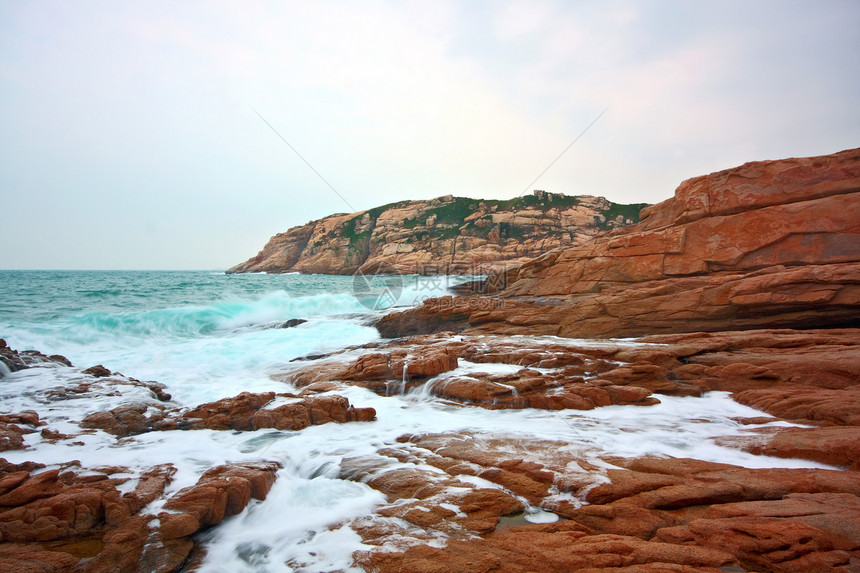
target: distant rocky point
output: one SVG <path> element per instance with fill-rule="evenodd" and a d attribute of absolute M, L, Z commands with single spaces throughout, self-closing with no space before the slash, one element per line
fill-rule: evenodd
<path fill-rule="evenodd" d="M 228 273 L 259 272 L 277 273 L 292 272 L 331 274 L 351 274 L 359 270 L 367 274 L 392 273 L 415 274 L 481 274 L 524 263 L 554 248 L 584 244 L 602 232 L 638 222 L 640 210 L 649 204 L 616 204 L 602 197 L 586 196 L 569 196 L 536 190 L 533 194 L 509 200 L 482 200 L 448 195 L 430 200 L 402 201 L 351 214 L 336 214 L 295 227 L 274 236 L 256 256 L 229 269 Z"/>

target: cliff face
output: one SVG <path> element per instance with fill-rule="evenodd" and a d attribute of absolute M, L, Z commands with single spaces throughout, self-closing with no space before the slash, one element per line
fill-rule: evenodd
<path fill-rule="evenodd" d="M 619 205 L 600 197 L 585 196 L 573 197 L 537 191 L 532 195 L 506 201 L 472 199 L 447 196 L 427 201 L 405 201 L 351 214 L 332 215 L 274 236 L 256 256 L 229 269 L 228 273 L 244 272 L 350 274 L 360 269 L 364 273 L 444 274 L 485 273 L 513 264 L 521 264 L 557 247 L 583 244 L 604 231 L 637 222 L 640 209 L 647 204 Z"/>
<path fill-rule="evenodd" d="M 631 336 L 662 332 L 686 332 L 771 327 L 813 328 L 855 325 L 860 320 L 860 149 L 819 157 L 756 162 L 683 182 L 672 199 L 643 210 L 641 222 L 596 238 L 587 244 L 553 251 L 519 267 L 491 276 L 486 287 L 497 290 L 501 300 L 490 310 L 459 309 L 463 299 L 450 299 L 438 310 L 430 306 L 387 318 L 391 331 L 410 330 L 410 316 L 426 315 L 440 329 L 453 326 L 444 316 L 457 316 L 454 327 L 479 332 L 540 332 L 574 337 Z"/>

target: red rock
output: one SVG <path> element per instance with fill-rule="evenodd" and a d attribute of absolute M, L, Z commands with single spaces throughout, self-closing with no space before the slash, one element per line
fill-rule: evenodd
<path fill-rule="evenodd" d="M 55 442 L 61 440 L 70 439 L 75 436 L 68 434 L 64 434 L 56 430 L 52 430 L 48 428 L 44 428 L 40 431 L 40 435 L 44 441 Z"/>
<path fill-rule="evenodd" d="M 432 374 L 436 377 L 428 383 L 427 391 L 435 396 L 469 405 L 492 409 L 514 408 L 569 409 L 587 409 L 614 404 L 652 405 L 659 401 L 651 395 L 650 387 L 659 388 L 667 393 L 686 394 L 700 394 L 699 388 L 689 383 L 667 380 L 665 368 L 649 363 L 630 367 L 614 365 L 603 359 L 619 349 L 595 348 L 573 349 L 565 344 L 536 348 L 527 342 L 516 342 L 500 337 L 451 340 L 441 334 L 372 345 L 376 349 L 385 350 L 394 347 L 394 351 L 366 353 L 350 362 L 328 361 L 308 366 L 285 375 L 285 379 L 306 389 L 328 382 L 339 381 L 358 385 L 386 395 L 416 388 L 426 375 Z M 556 371 L 546 372 L 525 368 L 509 374 L 493 374 L 471 371 L 466 375 L 446 375 L 435 366 L 443 361 L 445 369 L 456 366 L 460 357 L 471 362 L 486 363 L 526 364 L 544 368 L 556 367 Z M 418 373 L 408 374 L 416 356 L 430 357 Z M 595 380 L 586 380 L 583 376 L 587 373 L 608 373 Z M 402 376 L 403 364 L 407 364 L 407 381 Z"/>
<path fill-rule="evenodd" d="M 23 433 L 20 428 L 18 428 L 13 425 L 7 425 L 0 427 L 0 451 L 24 449 Z"/>
<path fill-rule="evenodd" d="M 159 543 L 149 543 L 145 545 L 137 563 L 138 570 L 142 572 L 167 572 L 178 571 L 187 566 L 189 570 L 194 570 L 192 562 L 195 546 L 193 540 L 186 538 L 176 538 L 178 539 L 163 540 Z"/>
<path fill-rule="evenodd" d="M 809 494 L 822 495 L 846 495 L 853 500 L 860 491 L 860 483 L 852 475 L 837 471 L 798 469 L 748 469 L 687 459 L 638 458 L 633 460 L 613 459 L 612 463 L 623 466 L 629 470 L 610 470 L 607 475 L 611 481 L 588 490 L 585 499 L 592 504 L 577 508 L 558 507 L 555 511 L 588 527 L 590 532 L 631 535 L 647 539 L 665 528 L 680 543 L 690 535 L 688 531 L 675 529 L 676 525 L 700 517 L 705 508 L 741 507 L 749 500 L 768 508 L 770 503 L 784 498 Z M 834 514 L 834 510 L 818 505 L 818 514 L 822 517 Z M 845 516 L 831 518 L 844 521 Z M 775 510 L 779 512 L 778 505 L 771 505 Z"/>
<path fill-rule="evenodd" d="M 140 434 L 150 431 L 156 421 L 163 417 L 163 413 L 156 409 L 150 410 L 150 406 L 144 403 L 131 403 L 124 404 L 106 412 L 96 412 L 85 417 L 80 425 L 85 428 L 101 429 L 116 436 L 121 437 Z"/>
<path fill-rule="evenodd" d="M 723 567 L 735 562 L 759 570 L 842 570 L 858 544 L 853 525 L 860 517 L 857 505 L 860 483 L 851 472 L 805 469 L 750 469 L 692 459 L 641 458 L 635 459 L 613 458 L 606 461 L 620 468 L 607 471 L 610 483 L 595 485 L 598 468 L 579 461 L 574 462 L 586 471 L 578 476 L 569 474 L 574 458 L 564 455 L 559 444 L 485 437 L 438 434 L 400 437 L 398 446 L 380 450 L 380 458 L 351 461 L 343 467 L 351 476 L 387 494 L 391 504 L 380 509 L 382 516 L 399 517 L 426 530 L 442 531 L 452 539 L 439 554 L 425 546 L 382 554 L 373 551 L 359 558 L 359 563 L 384 570 L 432 570 L 436 567 L 469 567 L 482 563 L 512 571 L 547 570 L 579 568 L 630 567 L 635 570 L 684 570 L 677 567 Z M 468 482 L 457 477 L 476 475 L 493 482 L 510 492 L 571 520 L 546 526 L 506 529 L 504 533 L 487 533 L 483 541 L 470 540 L 451 524 L 486 533 L 511 506 L 505 506 L 507 498 L 489 490 L 475 492 L 477 502 L 469 505 L 451 492 L 462 491 Z M 686 561 L 663 545 L 694 551 L 711 549 L 721 552 L 722 563 L 703 564 Z M 373 536 L 377 534 L 389 539 L 408 534 L 387 528 L 358 527 L 368 544 L 385 544 Z M 577 561 L 579 553 L 560 551 L 579 539 L 596 547 L 613 547 L 604 554 L 600 548 L 588 554 L 591 561 Z M 547 497 L 551 487 L 583 496 L 590 504 L 579 507 Z M 576 539 L 545 540 L 552 552 L 534 549 L 541 544 L 531 534 L 576 531 Z M 508 534 L 522 556 L 499 555 L 492 542 Z M 664 557 L 632 562 L 624 560 L 633 544 L 639 556 L 666 551 Z M 475 522 L 456 517 L 451 506 L 474 513 Z M 520 449 L 541 463 L 513 455 Z M 444 474 L 423 469 L 428 465 L 442 470 Z M 614 539 L 613 544 L 600 545 L 606 539 Z M 705 541 L 709 535 L 720 542 Z M 735 542 L 734 534 L 745 540 Z"/>
<path fill-rule="evenodd" d="M 860 426 L 860 411 L 856 406 L 860 397 L 860 386 L 846 389 L 832 390 L 808 386 L 784 384 L 774 388 L 748 390 L 735 395 L 734 399 L 741 403 L 764 411 L 776 416 L 790 420 L 807 420 L 824 424 Z"/>
<path fill-rule="evenodd" d="M 348 420 L 362 422 L 371 421 L 376 419 L 376 412 L 374 408 L 367 407 L 363 408 L 357 408 L 350 406 L 348 410 Z"/>
<path fill-rule="evenodd" d="M 24 449 L 23 435 L 34 432 L 36 427 L 40 425 L 39 416 L 36 412 L 31 410 L 12 414 L 0 414 L 0 451 L 19 449 Z M 21 425 L 30 427 L 22 427 Z"/>
<path fill-rule="evenodd" d="M 251 421 L 254 413 L 274 399 L 275 392 L 255 393 L 243 392 L 234 397 L 227 398 L 214 402 L 202 404 L 183 413 L 182 417 L 184 424 L 180 423 L 180 427 L 186 425 L 193 429 L 198 427 L 218 430 L 239 429 L 254 429 Z"/>
<path fill-rule="evenodd" d="M 410 571 L 431 573 L 451 571 L 472 571 L 476 572 L 507 571 L 514 573 L 525 573 L 531 571 L 561 572 L 591 570 L 607 571 L 628 566 L 627 571 L 703 571 L 702 567 L 714 568 L 733 564 L 734 560 L 730 554 L 717 550 L 651 542 L 629 537 L 613 535 L 586 536 L 580 531 L 561 530 L 548 533 L 545 527 L 522 527 L 515 533 L 498 534 L 476 542 L 451 541 L 444 549 L 419 546 L 407 550 L 404 554 L 372 553 L 365 558 L 367 566 L 382 573 L 389 571 Z M 675 568 L 671 565 L 680 565 L 688 568 Z"/>
<path fill-rule="evenodd" d="M 846 467 L 851 470 L 860 471 L 860 427 L 852 426 L 850 427 L 803 428 L 780 428 L 763 435 L 721 440 L 720 444 L 735 446 L 751 453 L 785 458 L 806 459 L 830 465 Z"/>
<path fill-rule="evenodd" d="M 166 486 L 171 482 L 176 470 L 171 464 L 163 464 L 152 468 L 143 473 L 133 491 L 123 496 L 126 498 L 133 496 L 136 501 L 137 508 L 147 505 L 162 495 Z"/>
<path fill-rule="evenodd" d="M 553 334 L 569 337 L 625 337 L 658 333 L 796 327 L 809 328 L 839 327 L 858 324 L 860 295 L 860 151 L 854 149 L 827 156 L 750 164 L 683 183 L 673 198 L 643 211 L 644 222 L 603 235 L 589 243 L 552 252 L 488 280 L 506 286 L 499 293 L 502 299 L 445 297 L 425 302 L 421 307 L 384 316 L 377 325 L 385 337 L 450 330 L 472 333 Z"/>
<path fill-rule="evenodd" d="M 293 402 L 272 408 L 265 408 L 276 396 L 274 392 L 254 394 L 245 392 L 234 397 L 204 404 L 182 412 L 165 410 L 160 405 L 136 404 L 126 404 L 105 412 L 97 412 L 86 417 L 80 425 L 87 428 L 98 428 L 121 437 L 156 430 L 191 429 L 235 430 L 250 431 L 262 428 L 274 428 L 284 430 L 300 430 L 310 425 L 332 422 L 368 421 L 375 418 L 375 411 L 371 408 L 356 408 L 350 405 L 347 399 L 340 396 L 323 396 L 301 399 L 285 394 L 277 396 L 297 399 Z"/>
<path fill-rule="evenodd" d="M 600 375 L 600 380 L 607 380 L 617 385 L 632 385 L 642 387 L 654 392 L 668 395 L 691 396 L 701 396 L 701 390 L 694 385 L 679 381 L 675 381 L 667 379 L 668 373 L 666 368 L 658 365 L 642 362 L 633 364 L 621 366 Z"/>
<path fill-rule="evenodd" d="M 21 495 L 20 499 L 25 501 L 15 507 L 0 513 L 0 537 L 5 541 L 31 542 L 35 541 L 44 542 L 90 535 L 109 524 L 117 524 L 128 518 L 130 513 L 112 484 L 105 482 L 67 486 L 54 482 L 45 486 L 36 494 Z M 19 488 L 35 488 L 37 484 L 24 482 Z M 12 497 L 17 490 L 5 495 L 7 504 L 14 501 Z"/>
<path fill-rule="evenodd" d="M 23 505 L 33 500 L 54 495 L 63 488 L 62 484 L 58 481 L 59 470 L 49 470 L 28 478 L 20 482 L 17 486 L 0 496 L 0 506 L 16 506 Z"/>
<path fill-rule="evenodd" d="M 156 466 L 143 474 L 134 490 L 123 495 L 116 489 L 116 479 L 108 479 L 107 474 L 130 471 L 126 468 L 98 468 L 102 475 L 80 475 L 70 468 L 60 474 L 58 468 L 29 477 L 23 470 L 0 476 L 0 490 L 4 507 L 0 508 L 0 565 L 19 564 L 25 569 L 17 569 L 11 565 L 9 570 L 107 572 L 118 571 L 175 571 L 184 563 L 194 545 L 189 535 L 243 509 L 249 498 L 264 499 L 274 481 L 278 463 L 248 463 L 215 467 L 205 473 L 195 487 L 181 491 L 168 502 L 194 510 L 190 513 L 163 514 L 158 521 L 150 515 L 140 515 L 139 510 L 161 495 L 174 470 L 173 466 Z M 212 500 L 206 501 L 206 492 L 213 492 Z"/>
<path fill-rule="evenodd" d="M 158 426 L 166 429 L 175 423 L 177 427 L 184 429 L 193 429 L 204 428 L 222 430 L 230 429 L 234 430 L 249 431 L 265 428 L 274 428 L 284 430 L 299 430 L 309 426 L 331 422 L 367 421 L 375 418 L 375 411 L 371 408 L 353 408 L 347 399 L 341 396 L 321 396 L 309 398 L 298 398 L 291 395 L 278 395 L 295 401 L 271 408 L 265 408 L 276 396 L 273 392 L 254 394 L 245 392 L 237 396 L 202 405 L 182 413 L 176 422 L 170 422 Z"/>
<path fill-rule="evenodd" d="M 252 498 L 264 500 L 275 479 L 275 473 L 280 465 L 271 462 L 261 463 L 232 464 L 209 469 L 200 479 L 196 485 L 182 490 L 169 499 L 164 505 L 165 509 L 188 514 L 194 517 L 203 529 L 220 523 L 225 517 L 240 513 Z"/>
<path fill-rule="evenodd" d="M 436 348 L 432 347 L 425 348 L 420 356 L 408 355 L 402 351 L 391 353 L 372 353 L 363 355 L 335 376 L 340 379 L 356 381 L 369 381 L 389 379 L 402 381 L 406 380 L 423 379 L 452 370 L 457 367 L 457 356 L 448 348 Z"/>
<path fill-rule="evenodd" d="M 69 359 L 64 356 L 55 354 L 48 356 L 48 359 L 53 362 L 61 364 L 68 367 L 72 367 L 73 365 Z"/>
<path fill-rule="evenodd" d="M 857 350 L 857 341 L 860 337 L 860 329 L 803 330 L 775 329 L 651 336 L 643 338 L 642 342 L 664 344 L 665 351 L 678 358 L 663 364 L 671 370 L 670 378 L 692 382 L 706 391 L 715 390 L 738 392 L 746 390 L 768 390 L 787 384 L 830 389 L 834 390 L 852 388 L 860 375 L 860 354 Z"/>
<path fill-rule="evenodd" d="M 599 485 L 588 491 L 585 499 L 591 504 L 601 505 L 644 492 L 680 483 L 681 479 L 672 475 L 647 473 L 628 470 L 608 470 L 607 476 L 611 482 Z"/>
<path fill-rule="evenodd" d="M 403 376 L 411 379 L 416 378 L 425 378 L 437 375 L 454 369 L 458 367 L 458 363 L 457 356 L 449 349 L 441 349 L 434 352 L 429 352 L 418 357 L 414 356 L 407 356 L 404 360 Z"/>
<path fill-rule="evenodd" d="M 159 514 L 159 531 L 163 540 L 170 540 L 189 536 L 201 529 L 201 525 L 197 518 L 192 513 L 168 513 L 164 512 Z"/>
<path fill-rule="evenodd" d="M 271 428 L 295 431 L 309 427 L 313 423 L 311 411 L 304 403 L 292 403 L 269 409 L 263 409 L 255 411 L 251 419 L 247 424 L 230 421 L 233 429 L 255 430 L 261 428 Z M 322 419 L 322 415 L 318 415 L 318 419 Z M 327 421 L 333 421 L 330 417 Z"/>
<path fill-rule="evenodd" d="M 833 534 L 830 539 L 834 547 L 841 550 L 853 550 L 860 546 L 860 531 L 856 527 L 856 520 L 860 513 L 860 497 L 850 493 L 792 493 L 779 500 L 759 501 L 720 505 L 712 507 L 703 515 L 703 519 L 718 519 L 742 517 L 756 517 L 800 522 L 825 532 Z"/>
<path fill-rule="evenodd" d="M 0 496 L 17 487 L 29 477 L 29 471 L 16 471 L 2 476 L 0 479 Z"/>
<path fill-rule="evenodd" d="M 6 341 L 0 338 L 0 362 L 11 372 L 15 372 L 29 367 L 22 359 L 18 352 L 8 347 Z M 3 376 L 2 372 L 0 372 L 0 378 L 4 377 Z"/>
<path fill-rule="evenodd" d="M 45 468 L 45 464 L 28 461 L 20 464 L 16 464 L 9 462 L 4 458 L 0 458 L 0 472 L 5 473 L 11 473 L 23 471 L 30 472 Z"/>
<path fill-rule="evenodd" d="M 84 370 L 83 373 L 98 378 L 111 376 L 113 374 L 110 370 L 105 367 L 101 365 L 97 365 Z"/>
<path fill-rule="evenodd" d="M 811 199 L 855 191 L 856 187 L 852 180 L 858 176 L 858 150 L 847 150 L 835 154 L 817 157 L 788 159 L 779 161 L 760 161 L 747 163 L 742 166 L 687 180 L 676 191 L 674 199 L 645 209 L 642 216 L 645 228 L 659 228 L 679 222 L 688 222 L 711 216 L 729 215 L 745 210 L 806 201 Z"/>
<path fill-rule="evenodd" d="M 31 426 L 34 428 L 42 424 L 38 413 L 32 410 L 24 411 L 12 414 L 0 414 L 0 423 L 5 424 L 23 424 Z"/>
<path fill-rule="evenodd" d="M 54 366 L 58 365 L 71 366 L 71 362 L 63 356 L 59 355 L 55 355 L 47 356 L 40 352 L 34 350 L 30 350 L 19 352 L 8 347 L 5 340 L 0 339 L 0 363 L 4 364 L 9 371 L 14 372 L 28 368 L 35 365 Z M 3 378 L 3 374 L 0 370 L 0 378 Z"/>
<path fill-rule="evenodd" d="M 26 547 L 12 545 L 7 543 L 0 545 L 0 569 L 6 573 L 63 573 L 72 569 L 78 562 L 78 558 L 68 553 L 56 551 L 43 551 Z"/>
<path fill-rule="evenodd" d="M 140 558 L 149 535 L 148 521 L 150 516 L 135 516 L 126 520 L 118 527 L 106 533 L 103 538 L 104 546 L 97 556 L 83 565 L 82 569 L 87 573 L 108 573 L 116 571 L 138 571 Z"/>
<path fill-rule="evenodd" d="M 713 547 L 730 548 L 743 566 L 751 568 L 763 567 L 772 571 L 843 571 L 847 573 L 851 570 L 851 556 L 848 551 L 835 548 L 832 541 L 832 536 L 816 528 L 797 521 L 770 520 L 753 517 L 736 517 L 725 519 L 702 519 L 691 521 L 688 527 L 698 543 Z"/>

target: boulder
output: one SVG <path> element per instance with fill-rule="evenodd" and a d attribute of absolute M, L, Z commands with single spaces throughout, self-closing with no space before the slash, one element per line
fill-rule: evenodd
<path fill-rule="evenodd" d="M 341 396 L 324 396 L 301 398 L 285 394 L 278 397 L 287 400 L 284 404 L 267 407 L 277 396 L 272 392 L 255 394 L 244 392 L 235 397 L 201 405 L 193 409 L 181 413 L 175 422 L 172 421 L 161 427 L 169 427 L 175 423 L 176 427 L 183 429 L 206 429 L 251 431 L 263 428 L 273 428 L 283 430 L 300 430 L 309 426 L 333 422 L 369 421 L 375 418 L 375 411 L 371 408 L 353 408 L 347 399 Z"/>
<path fill-rule="evenodd" d="M 160 515 L 160 519 L 164 519 L 168 527 L 168 538 L 176 538 L 179 532 L 191 530 L 195 522 L 188 518 L 193 517 L 197 525 L 191 532 L 217 525 L 226 517 L 238 514 L 247 506 L 251 498 L 264 500 L 275 480 L 279 464 L 272 462 L 264 463 L 260 462 L 218 466 L 206 471 L 195 485 L 180 491 L 169 499 L 164 505 L 165 509 L 185 514 L 189 517 L 180 518 L 170 517 L 166 514 Z"/>
<path fill-rule="evenodd" d="M 201 405 L 187 410 L 167 410 L 157 404 L 133 403 L 123 405 L 106 412 L 97 412 L 87 416 L 81 423 L 81 427 L 101 429 L 119 437 L 134 435 L 156 430 L 187 430 L 202 429 L 252 431 L 263 428 L 273 428 L 281 430 L 300 430 L 312 425 L 334 422 L 371 421 L 376 415 L 374 408 L 355 408 L 342 396 L 323 396 L 300 398 L 290 394 L 260 393 L 243 392 L 236 396 Z"/>

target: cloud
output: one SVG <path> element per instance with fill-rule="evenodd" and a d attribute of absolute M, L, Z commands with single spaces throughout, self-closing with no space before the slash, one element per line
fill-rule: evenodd
<path fill-rule="evenodd" d="M 205 4 L 157 2 L 6 3 L 0 6 L 0 118 L 6 134 L 0 144 L 0 196 L 11 211 L 41 215 L 15 218 L 0 229 L 0 241 L 25 245 L 13 259 L 0 260 L 0 266 L 225 267 L 255 252 L 271 233 L 347 208 L 256 115 L 257 110 L 357 208 L 448 193 L 505 198 L 516 195 L 605 108 L 609 111 L 534 186 L 560 192 L 599 194 L 624 203 L 665 199 L 682 179 L 755 159 L 824 153 L 855 145 L 860 121 L 855 104 L 860 85 L 851 57 L 860 51 L 860 9 L 852 2 L 685 3 L 452 2 L 224 2 Z"/>

